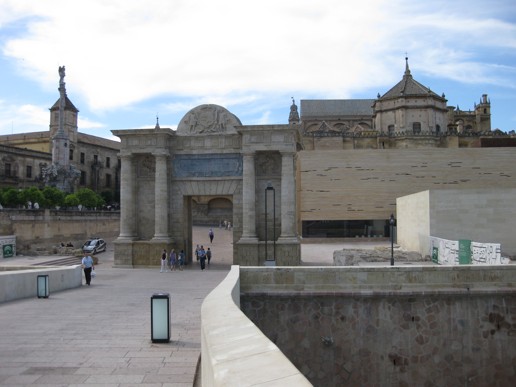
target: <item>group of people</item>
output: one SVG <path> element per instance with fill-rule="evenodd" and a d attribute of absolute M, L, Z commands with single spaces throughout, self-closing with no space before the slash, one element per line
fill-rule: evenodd
<path fill-rule="evenodd" d="M 177 270 L 175 269 L 183 270 L 185 262 L 185 254 L 183 249 L 178 253 L 176 253 L 175 249 L 171 249 L 170 253 L 168 255 L 166 250 L 164 249 L 161 256 L 161 267 L 160 272 L 167 272 L 169 268 L 171 272 Z"/>
<path fill-rule="evenodd" d="M 163 249 L 161 256 L 161 263 L 160 272 L 174 271 L 178 268 L 181 272 L 186 264 L 184 250 L 181 250 L 179 254 L 176 253 L 175 249 L 171 249 L 170 253 L 168 255 L 166 249 Z M 205 250 L 204 245 L 197 245 L 194 254 L 196 258 L 196 261 L 200 264 L 201 270 L 205 270 L 206 266 L 206 259 L 209 266 L 212 256 L 212 252 L 209 247 Z M 213 229 L 210 228 L 208 235 L 211 243 L 213 243 L 214 235 Z"/>
<path fill-rule="evenodd" d="M 196 260 L 199 262 L 202 271 L 206 268 L 206 260 L 208 261 L 208 265 L 209 265 L 211 260 L 212 254 L 210 248 L 207 248 L 207 250 L 205 250 L 203 245 L 199 246 L 198 244 L 195 251 Z"/>

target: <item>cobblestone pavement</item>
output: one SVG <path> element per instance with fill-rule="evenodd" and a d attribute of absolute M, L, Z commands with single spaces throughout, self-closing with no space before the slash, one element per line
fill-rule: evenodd
<path fill-rule="evenodd" d="M 50 294 L 48 299 L 29 298 L 0 304 L 0 386 L 30 385 L 67 386 L 130 386 L 137 385 L 160 386 L 192 386 L 200 353 L 200 307 L 205 296 L 226 276 L 232 261 L 232 231 L 214 228 L 215 235 L 213 243 L 209 243 L 208 228 L 196 227 L 194 231 L 194 242 L 211 248 L 213 252 L 212 263 L 202 272 L 195 261 L 184 270 L 164 273 L 159 272 L 159 257 L 155 258 L 158 266 L 147 269 L 113 269 L 113 244 L 109 242 L 107 251 L 98 255 L 97 277 L 92 281 L 92 285 Z M 171 321 L 171 343 L 159 344 L 151 342 L 150 301 L 153 293 L 170 293 Z M 332 265 L 333 250 L 343 248 L 345 243 L 302 245 L 303 263 L 309 265 Z M 2 265 L 33 265 L 60 257 L 20 257 L 5 259 Z M 365 248 L 374 246 L 366 243 Z"/>

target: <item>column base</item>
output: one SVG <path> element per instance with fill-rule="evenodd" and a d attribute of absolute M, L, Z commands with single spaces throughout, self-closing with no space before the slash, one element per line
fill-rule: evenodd
<path fill-rule="evenodd" d="M 171 236 L 155 236 L 149 241 L 152 243 L 164 243 L 168 244 L 172 243 L 172 238 L 169 237 Z"/>
<path fill-rule="evenodd" d="M 255 236 L 242 236 L 237 243 L 247 244 L 251 243 L 258 243 L 258 238 Z"/>
<path fill-rule="evenodd" d="M 278 239 L 278 243 L 287 243 L 285 244 L 292 243 L 300 243 L 300 239 L 297 237 L 293 235 L 289 236 L 280 236 Z"/>

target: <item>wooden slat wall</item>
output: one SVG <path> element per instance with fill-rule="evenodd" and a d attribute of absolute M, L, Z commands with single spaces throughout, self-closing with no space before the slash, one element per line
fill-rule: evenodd
<path fill-rule="evenodd" d="M 298 155 L 300 181 L 298 188 L 299 207 L 301 220 L 338 220 L 387 219 L 395 210 L 396 198 L 421 191 L 433 189 L 459 189 L 492 187 L 509 188 L 516 188 L 516 148 L 428 148 L 403 150 L 397 149 L 376 150 L 326 151 L 301 151 Z"/>

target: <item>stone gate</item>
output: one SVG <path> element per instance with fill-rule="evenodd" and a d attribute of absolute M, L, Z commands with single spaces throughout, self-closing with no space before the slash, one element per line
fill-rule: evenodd
<path fill-rule="evenodd" d="M 113 134 L 121 138 L 121 211 L 120 234 L 115 243 L 115 265 L 119 267 L 141 267 L 158 265 L 162 249 L 185 250 L 187 262 L 192 262 L 192 205 L 194 198 L 199 196 L 229 199 L 233 205 L 232 217 L 233 247 L 233 263 L 241 265 L 300 265 L 300 243 L 296 229 L 296 153 L 300 146 L 297 122 L 283 125 L 242 125 L 237 117 L 221 106 L 208 104 L 191 109 L 181 120 L 176 131 L 166 128 L 143 129 L 113 130 Z"/>

